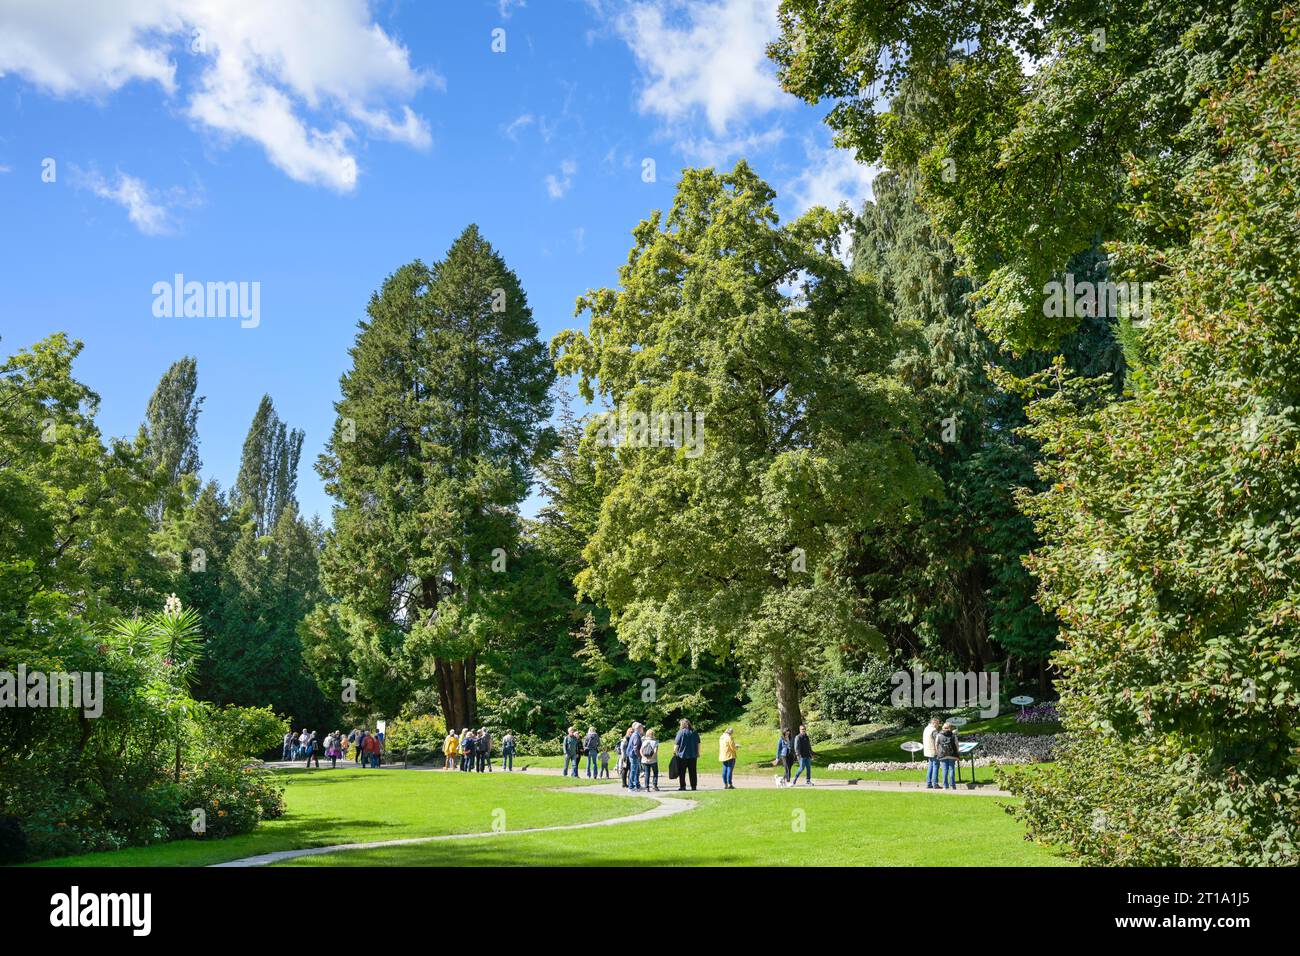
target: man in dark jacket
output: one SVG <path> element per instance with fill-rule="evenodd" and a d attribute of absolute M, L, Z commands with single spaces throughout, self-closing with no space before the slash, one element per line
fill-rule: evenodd
<path fill-rule="evenodd" d="M 563 775 L 568 776 L 570 764 L 572 764 L 574 778 L 579 775 L 579 765 L 580 759 L 579 755 L 581 741 L 576 735 L 576 728 L 570 727 L 565 735 L 564 744 L 564 753 L 565 761 Z"/>
<path fill-rule="evenodd" d="M 478 740 L 478 744 L 476 752 L 477 756 L 477 772 L 484 772 L 485 768 L 489 773 L 492 769 L 491 760 L 491 755 L 492 739 L 489 731 L 485 728 L 481 728 Z"/>
<path fill-rule="evenodd" d="M 793 743 L 794 754 L 798 761 L 799 768 L 795 775 L 791 785 L 796 785 L 801 774 L 805 775 L 807 785 L 812 785 L 812 760 L 814 753 L 808 733 L 805 725 L 800 725 L 799 732 L 795 737 Z"/>
<path fill-rule="evenodd" d="M 583 741 L 583 750 L 586 755 L 586 773 L 589 778 L 597 777 L 597 757 L 600 747 L 600 737 L 594 727 L 590 727 Z"/>
<path fill-rule="evenodd" d="M 628 775 L 628 789 L 634 791 L 640 789 L 641 754 L 641 747 L 643 739 L 643 726 L 638 722 L 633 722 L 631 727 L 632 733 L 627 739 L 625 751 L 629 766 Z"/>
<path fill-rule="evenodd" d="M 700 747 L 699 734 L 693 729 L 689 720 L 681 719 L 679 731 L 675 738 L 674 747 L 674 754 L 678 760 L 679 769 L 678 776 L 680 792 L 686 790 L 688 771 L 690 778 L 690 790 L 697 790 L 697 764 Z"/>

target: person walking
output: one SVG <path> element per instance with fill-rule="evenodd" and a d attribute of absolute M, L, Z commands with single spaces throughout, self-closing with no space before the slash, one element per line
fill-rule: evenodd
<path fill-rule="evenodd" d="M 737 757 L 737 748 L 732 733 L 732 728 L 728 727 L 719 738 L 719 759 L 722 765 L 723 789 L 735 789 L 733 782 L 734 770 Z"/>
<path fill-rule="evenodd" d="M 319 756 L 317 748 L 316 732 L 311 732 L 304 747 L 305 759 L 305 767 L 310 768 L 314 758 L 317 769 L 319 769 Z"/>
<path fill-rule="evenodd" d="M 306 728 L 303 728 L 297 740 L 297 750 L 295 755 L 296 759 L 301 759 L 305 756 L 307 749 L 307 744 L 310 739 L 310 735 Z"/>
<path fill-rule="evenodd" d="M 583 742 L 583 750 L 586 755 L 586 774 L 588 778 L 596 778 L 597 755 L 600 747 L 600 739 L 599 735 L 594 727 L 589 727 Z"/>
<path fill-rule="evenodd" d="M 282 757 L 282 761 L 289 761 L 293 756 L 293 749 L 294 735 L 291 730 L 285 733 L 283 738 Z"/>
<path fill-rule="evenodd" d="M 628 773 L 628 789 L 632 791 L 640 790 L 641 747 L 643 739 L 641 723 L 634 722 L 631 727 L 631 733 L 627 739 Z"/>
<path fill-rule="evenodd" d="M 690 721 L 683 718 L 680 722 L 680 728 L 674 740 L 674 751 L 679 763 L 679 790 L 684 792 L 687 788 L 687 777 L 689 772 L 691 791 L 697 790 L 697 765 L 700 748 L 699 734 L 693 729 Z"/>
<path fill-rule="evenodd" d="M 503 771 L 513 772 L 513 759 L 515 755 L 517 743 L 514 734 L 508 731 L 502 740 L 502 751 Z"/>
<path fill-rule="evenodd" d="M 326 745 L 326 756 L 330 758 L 332 769 L 336 769 L 338 760 L 341 755 L 340 746 L 339 742 L 342 736 L 341 731 L 336 730 L 327 738 Z"/>
<path fill-rule="evenodd" d="M 799 732 L 794 739 L 794 755 L 798 762 L 799 768 L 795 775 L 791 785 L 797 785 L 800 774 L 805 775 L 806 785 L 813 785 L 812 776 L 812 760 L 815 752 L 812 747 L 810 738 L 804 725 L 800 725 Z"/>
<path fill-rule="evenodd" d="M 778 786 L 788 786 L 791 782 L 791 771 L 794 759 L 793 743 L 789 728 L 783 728 L 777 742 L 776 756 L 773 762 L 774 765 L 779 765 L 783 767 L 783 779 L 778 782 Z"/>
<path fill-rule="evenodd" d="M 443 745 L 443 750 L 445 761 L 444 766 L 444 770 L 453 770 L 457 761 L 459 748 L 459 740 L 454 730 L 449 730 Z"/>
<path fill-rule="evenodd" d="M 641 763 L 645 776 L 644 790 L 649 790 L 659 791 L 658 782 L 658 749 L 659 745 L 654 729 L 649 727 L 646 731 L 640 750 Z"/>
<path fill-rule="evenodd" d="M 610 778 L 609 765 L 610 756 L 608 747 L 602 746 L 599 752 L 600 768 L 600 776 L 603 778 Z"/>
<path fill-rule="evenodd" d="M 478 746 L 476 750 L 478 772 L 492 772 L 491 754 L 492 738 L 487 728 L 480 728 Z"/>
<path fill-rule="evenodd" d="M 926 789 L 939 789 L 939 766 L 940 762 L 935 750 L 935 737 L 940 730 L 941 722 L 939 717 L 933 717 L 923 730 L 922 743 L 923 756 L 927 759 L 926 784 Z"/>
<path fill-rule="evenodd" d="M 960 752 L 959 745 L 959 739 L 953 724 L 946 722 L 942 726 L 942 730 L 935 735 L 935 749 L 943 770 L 943 789 L 957 789 L 954 774 L 956 763 Z"/>
<path fill-rule="evenodd" d="M 354 728 L 349 735 L 349 740 L 354 750 L 354 763 L 360 764 L 362 756 L 361 742 L 362 732 L 359 728 Z"/>

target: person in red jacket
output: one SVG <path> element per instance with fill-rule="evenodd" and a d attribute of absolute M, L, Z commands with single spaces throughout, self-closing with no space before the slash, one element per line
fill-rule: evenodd
<path fill-rule="evenodd" d="M 370 734 L 366 736 L 363 744 L 368 760 L 369 766 L 377 768 L 380 766 L 380 758 L 381 748 L 376 735 Z"/>

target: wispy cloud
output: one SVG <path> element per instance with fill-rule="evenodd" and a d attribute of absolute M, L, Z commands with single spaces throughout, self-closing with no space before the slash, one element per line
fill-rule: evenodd
<path fill-rule="evenodd" d="M 560 165 L 559 176 L 548 174 L 545 178 L 546 189 L 551 198 L 558 199 L 564 196 L 570 189 L 578 169 L 577 163 L 572 160 L 563 160 Z"/>
<path fill-rule="evenodd" d="M 171 234 L 176 231 L 175 209 L 199 205 L 202 199 L 198 194 L 179 188 L 160 190 L 150 186 L 142 179 L 117 170 L 112 177 L 107 177 L 94 168 L 84 169 L 69 163 L 73 186 L 89 191 L 99 198 L 115 203 L 126 211 L 128 219 L 143 235 L 158 236 Z"/>

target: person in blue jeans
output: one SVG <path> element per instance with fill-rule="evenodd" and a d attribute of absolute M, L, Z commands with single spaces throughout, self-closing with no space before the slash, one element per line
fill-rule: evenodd
<path fill-rule="evenodd" d="M 935 738 L 940 729 L 941 723 L 939 717 L 933 717 L 923 731 L 922 748 L 923 755 L 928 761 L 926 776 L 926 789 L 939 789 L 939 759 L 935 750 Z"/>
<path fill-rule="evenodd" d="M 943 766 L 943 789 L 956 789 L 955 776 L 955 770 L 959 752 L 959 742 L 954 726 L 950 723 L 943 723 L 943 729 L 936 735 L 935 742 L 937 755 Z"/>
<path fill-rule="evenodd" d="M 595 778 L 597 774 L 597 759 L 600 747 L 600 739 L 599 735 L 594 727 L 589 727 L 583 742 L 583 750 L 586 755 L 586 774 L 588 778 Z"/>
<path fill-rule="evenodd" d="M 799 768 L 792 781 L 791 786 L 797 785 L 798 780 L 801 775 L 805 776 L 806 785 L 812 785 L 812 759 L 815 754 L 805 725 L 800 725 L 799 732 L 795 737 L 793 743 L 794 754 L 798 762 Z"/>
<path fill-rule="evenodd" d="M 640 790 L 639 776 L 641 771 L 641 762 L 640 751 L 643 739 L 641 724 L 634 722 L 631 729 L 633 733 L 627 738 L 625 752 L 628 763 L 628 790 Z"/>
<path fill-rule="evenodd" d="M 789 785 L 791 781 L 791 770 L 794 762 L 793 747 L 790 731 L 786 728 L 782 730 L 777 742 L 776 756 L 773 762 L 773 766 L 780 765 L 783 769 L 783 779 L 777 782 L 779 786 Z"/>
<path fill-rule="evenodd" d="M 507 732 L 502 741 L 502 762 L 503 770 L 512 772 L 513 768 L 513 758 L 515 754 L 516 746 L 516 740 L 512 732 Z"/>
<path fill-rule="evenodd" d="M 573 775 L 576 779 L 579 775 L 581 741 L 577 736 L 575 728 L 571 727 L 567 731 L 563 742 L 564 764 L 562 775 L 567 776 L 571 765 L 573 770 Z"/>

